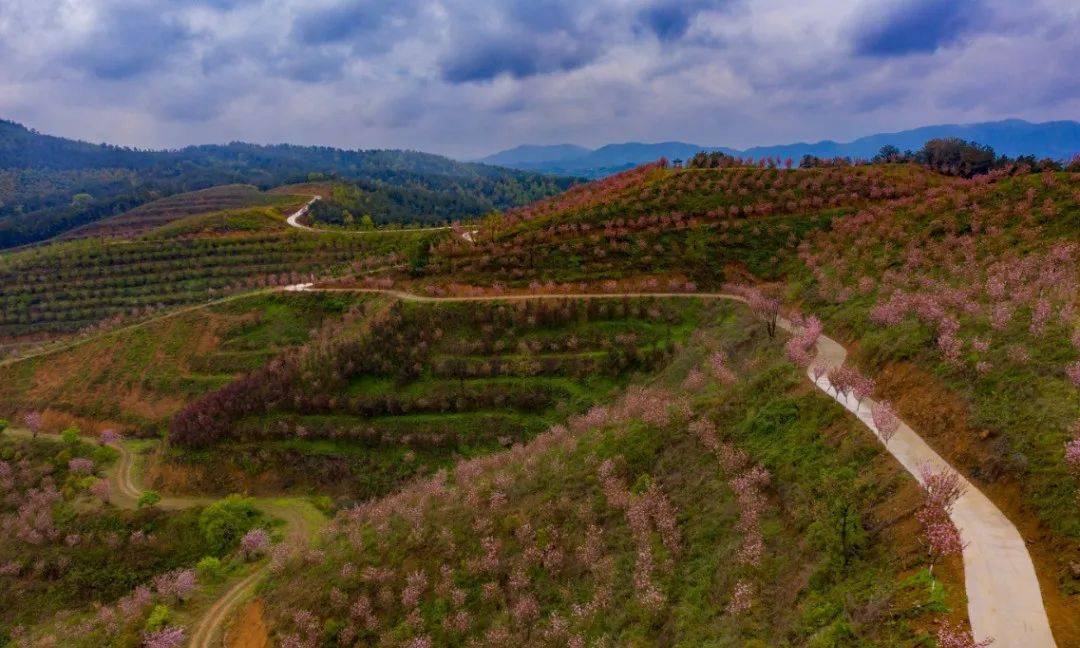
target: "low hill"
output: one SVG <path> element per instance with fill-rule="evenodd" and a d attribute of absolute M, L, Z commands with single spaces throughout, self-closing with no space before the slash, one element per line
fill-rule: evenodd
<path fill-rule="evenodd" d="M 150 316 L 172 309 L 260 288 L 293 284 L 353 269 L 406 260 L 425 248 L 441 232 L 390 232 L 375 237 L 309 232 L 286 226 L 282 205 L 291 212 L 307 201 L 306 197 L 255 194 L 258 200 L 279 206 L 259 206 L 187 216 L 165 210 L 163 224 L 133 238 L 91 238 L 47 244 L 0 256 L 0 342 L 22 339 L 43 339 Z M 155 219 L 154 211 L 143 214 Z"/>
<path fill-rule="evenodd" d="M 184 193 L 153 201 L 129 211 L 65 232 L 60 238 L 67 239 L 98 237 L 133 237 L 147 232 L 157 227 L 185 217 L 260 205 L 276 205 L 284 209 L 295 206 L 298 200 L 293 196 L 281 196 L 265 194 L 252 185 L 223 185 L 193 192 Z"/>
<path fill-rule="evenodd" d="M 800 160 L 805 154 L 822 158 L 845 157 L 855 159 L 870 159 L 885 145 L 892 145 L 902 150 L 918 150 L 926 141 L 937 138 L 959 138 L 990 146 L 1000 155 L 1015 157 L 1023 155 L 1063 160 L 1080 153 L 1080 123 L 1073 121 L 1033 123 L 1015 119 L 992 122 L 936 125 L 889 133 L 874 134 L 843 143 L 827 140 L 816 142 L 753 147 L 741 150 L 712 145 L 700 145 L 680 142 L 611 144 L 594 150 L 577 151 L 573 145 L 543 146 L 523 146 L 482 158 L 482 162 L 539 172 L 593 178 L 606 176 L 661 157 L 687 160 L 699 151 L 718 151 L 737 156 L 755 159 L 772 158 Z"/>
<path fill-rule="evenodd" d="M 473 201 L 458 217 L 471 217 L 489 210 L 523 204 L 563 190 L 572 182 L 522 171 L 454 161 L 444 157 L 410 151 L 379 150 L 353 151 L 325 147 L 281 145 L 264 146 L 237 142 L 224 145 L 205 145 L 165 151 L 150 151 L 87 143 L 40 134 L 16 123 L 0 120 L 0 249 L 38 241 L 171 195 L 226 184 L 250 184 L 262 189 L 321 176 L 368 183 L 375 190 L 394 188 L 404 191 L 423 190 L 468 196 Z"/>

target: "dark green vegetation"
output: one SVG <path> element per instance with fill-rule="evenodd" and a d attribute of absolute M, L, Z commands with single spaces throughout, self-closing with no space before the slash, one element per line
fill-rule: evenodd
<path fill-rule="evenodd" d="M 328 489 L 356 500 L 386 493 L 410 476 L 450 465 L 456 458 L 475 456 L 530 438 L 551 424 L 609 394 L 634 373 L 654 371 L 668 362 L 677 342 L 685 341 L 698 322 L 698 305 L 648 300 L 551 301 L 508 303 L 436 304 L 401 302 L 369 305 L 367 311 L 325 331 L 301 350 L 284 353 L 261 369 L 191 403 L 174 421 L 169 438 L 174 451 L 169 460 L 199 474 L 202 487 L 221 490 L 239 471 L 264 487 Z"/>
<path fill-rule="evenodd" d="M 377 180 L 359 180 L 349 183 L 335 183 L 329 196 L 313 205 L 308 218 L 315 225 L 365 229 L 389 225 L 422 226 L 445 225 L 451 222 L 484 215 L 500 207 L 525 204 L 546 194 L 521 184 L 495 184 L 476 179 L 448 179 L 401 185 Z"/>
<path fill-rule="evenodd" d="M 250 184 L 264 189 L 286 183 L 327 178 L 359 181 L 383 196 L 394 196 L 398 204 L 424 209 L 433 201 L 444 205 L 458 204 L 454 195 L 464 195 L 472 211 L 459 216 L 473 216 L 495 207 L 503 208 L 532 201 L 566 188 L 572 181 L 520 171 L 457 162 L 438 156 L 408 151 L 348 151 L 326 147 L 263 146 L 241 143 L 190 147 L 172 151 L 149 151 L 80 142 L 43 135 L 11 122 L 0 120 L 0 248 L 36 242 L 95 221 L 127 212 L 135 207 L 170 195 L 226 184 Z M 422 214 L 412 213 L 406 222 L 424 218 Z"/>
<path fill-rule="evenodd" d="M 108 423 L 138 434 L 161 434 L 174 413 L 192 398 L 225 385 L 239 375 L 258 368 L 285 349 L 301 344 L 326 321 L 339 318 L 351 307 L 365 299 L 361 296 L 309 293 L 264 293 L 237 299 L 109 333 L 68 350 L 29 359 L 3 368 L 4 380 L 0 382 L 0 411 L 14 420 L 19 412 L 43 410 L 100 424 Z"/>
<path fill-rule="evenodd" d="M 269 206 L 192 216 L 173 221 L 133 240 L 104 239 L 64 242 L 13 253 L 0 258 L 0 337 L 38 336 L 74 332 L 113 318 L 140 316 L 159 309 L 187 305 L 233 293 L 308 281 L 313 273 L 323 276 L 352 267 L 360 267 L 365 260 L 418 253 L 437 234 L 407 233 L 364 237 L 304 232 L 287 226 L 279 212 Z"/>
<path fill-rule="evenodd" d="M 916 497 L 914 484 L 893 470 L 872 437 L 829 399 L 813 391 L 742 311 L 726 304 L 706 314 L 716 327 L 702 334 L 646 389 L 630 388 L 624 396 L 512 450 L 466 462 L 391 496 L 340 514 L 323 544 L 325 560 L 305 561 L 306 549 L 296 548 L 285 570 L 262 588 L 278 641 L 398 646 L 418 637 L 440 646 L 528 644 L 646 646 L 919 645 L 929 616 L 944 609 L 943 587 L 919 570 L 917 544 L 902 528 L 911 516 L 889 512 L 893 503 Z M 707 379 L 679 388 L 688 368 L 701 366 L 709 346 L 722 354 L 741 379 L 727 387 Z M 760 532 L 763 546 L 756 560 L 744 547 L 751 528 Z"/>

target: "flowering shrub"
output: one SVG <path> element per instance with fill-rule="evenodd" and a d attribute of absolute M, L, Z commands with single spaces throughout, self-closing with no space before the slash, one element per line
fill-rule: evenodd
<path fill-rule="evenodd" d="M 182 648 L 186 643 L 187 638 L 185 629 L 181 627 L 166 627 L 153 632 L 149 632 L 144 635 L 144 648 Z"/>
<path fill-rule="evenodd" d="M 939 648 L 986 648 L 994 643 L 994 638 L 989 638 L 976 642 L 970 632 L 946 620 L 942 622 L 937 631 L 936 636 Z"/>
<path fill-rule="evenodd" d="M 77 474 L 87 475 L 93 473 L 94 464 L 92 460 L 84 457 L 77 457 L 69 460 L 69 470 Z"/>
<path fill-rule="evenodd" d="M 259 528 L 248 530 L 240 540 L 240 549 L 246 559 L 250 560 L 265 553 L 269 549 L 270 541 L 269 535 L 266 530 Z"/>

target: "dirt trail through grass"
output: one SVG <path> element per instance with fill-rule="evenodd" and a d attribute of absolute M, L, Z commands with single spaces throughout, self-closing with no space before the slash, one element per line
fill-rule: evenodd
<path fill-rule="evenodd" d="M 223 635 L 224 626 L 231 613 L 251 592 L 268 570 L 268 564 L 258 566 L 243 578 L 229 587 L 199 619 L 190 629 L 190 647 L 195 648 L 211 648 Z M 291 537 L 312 538 L 325 522 L 325 517 L 306 499 L 286 498 L 252 498 L 255 506 L 263 512 L 284 521 L 287 534 Z M 135 454 L 126 442 L 109 445 L 121 455 L 105 472 L 112 489 L 111 503 L 120 508 L 136 509 L 143 490 L 138 485 L 135 475 L 136 467 Z M 207 497 L 167 496 L 160 499 L 154 506 L 165 509 L 177 510 L 213 503 L 217 498 Z M 31 431 L 23 429 L 8 429 L 2 433 L 21 438 L 35 438 Z M 59 434 L 38 433 L 35 437 L 58 441 L 63 440 Z M 95 437 L 81 437 L 85 443 L 98 443 Z"/>
<path fill-rule="evenodd" d="M 1055 646 L 1034 566 L 1023 539 L 1015 527 L 992 501 L 965 479 L 966 492 L 956 503 L 951 514 L 965 544 L 963 556 L 969 619 L 976 639 L 994 638 L 994 646 L 1001 648 L 1051 648 Z M 641 293 L 528 294 L 468 297 L 431 297 L 390 289 L 316 287 L 298 284 L 287 289 L 302 291 L 351 292 L 378 293 L 408 301 L 425 302 L 480 302 L 583 298 L 598 299 L 647 298 L 720 299 L 746 302 L 741 296 L 725 293 Z M 958 472 L 906 424 L 902 423 L 899 430 L 886 446 L 889 453 L 919 481 L 921 465 L 928 464 L 939 470 Z M 854 414 L 880 439 L 869 409 L 875 401 L 867 398 L 859 405 L 835 393 L 826 375 L 815 381 L 809 370 L 806 375 L 817 387 Z M 846 349 L 833 339 L 821 335 L 816 348 L 817 360 L 828 366 L 842 365 L 847 355 Z M 777 325 L 789 332 L 796 328 L 790 321 L 780 318 Z"/>

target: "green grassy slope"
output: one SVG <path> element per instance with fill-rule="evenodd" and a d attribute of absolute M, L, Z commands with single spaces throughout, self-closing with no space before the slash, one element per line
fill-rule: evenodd
<path fill-rule="evenodd" d="M 517 448 L 461 464 L 390 497 L 341 513 L 325 541 L 315 546 L 319 561 L 304 560 L 312 551 L 296 548 L 283 569 L 262 590 L 276 639 L 395 645 L 419 637 L 444 646 L 525 643 L 628 646 L 913 645 L 923 642 L 923 627 L 952 600 L 938 582 L 932 591 L 911 534 L 904 530 L 911 513 L 894 513 L 915 495 L 913 482 L 890 468 L 875 442 L 832 401 L 814 392 L 736 307 L 721 307 L 717 327 L 690 346 L 648 390 L 634 389 L 610 404 Z M 701 365 L 709 347 L 723 350 L 740 379 L 727 387 L 711 380 L 687 389 L 680 386 L 688 367 Z M 759 511 L 762 558 L 741 560 L 748 525 L 743 512 L 748 505 Z M 743 503 L 732 486 L 752 480 L 757 465 L 772 473 Z M 702 441 L 712 428 L 725 449 L 717 458 Z"/>
<path fill-rule="evenodd" d="M 331 492 L 352 500 L 385 494 L 408 478 L 448 466 L 461 457 L 478 456 L 532 437 L 571 412 L 582 411 L 598 398 L 607 398 L 636 372 L 649 372 L 663 366 L 679 342 L 683 344 L 700 321 L 701 304 L 673 305 L 648 299 L 606 303 L 581 302 L 514 304 L 395 304 L 389 316 L 371 329 L 372 314 L 344 332 L 336 331 L 309 344 L 298 371 L 282 387 L 258 392 L 275 374 L 253 379 L 251 386 L 218 401 L 214 392 L 189 406 L 186 411 L 202 412 L 221 424 L 223 436 L 208 445 L 187 443 L 174 423 L 173 447 L 161 472 L 169 487 L 220 490 L 236 478 L 259 490 L 282 488 Z M 251 409 L 232 413 L 229 403 L 259 402 Z M 193 430 L 200 433 L 206 428 L 199 422 Z"/>
<path fill-rule="evenodd" d="M 305 342 L 313 329 L 364 300 L 362 296 L 290 293 L 255 295 L 101 336 L 71 349 L 26 360 L 5 367 L 5 380 L 0 383 L 0 400 L 5 414 L 12 417 L 29 410 L 48 410 L 59 417 L 68 416 L 99 423 L 109 422 L 142 433 L 163 430 L 172 414 L 189 400 L 229 382 L 239 374 L 256 368 L 284 349 Z"/>

